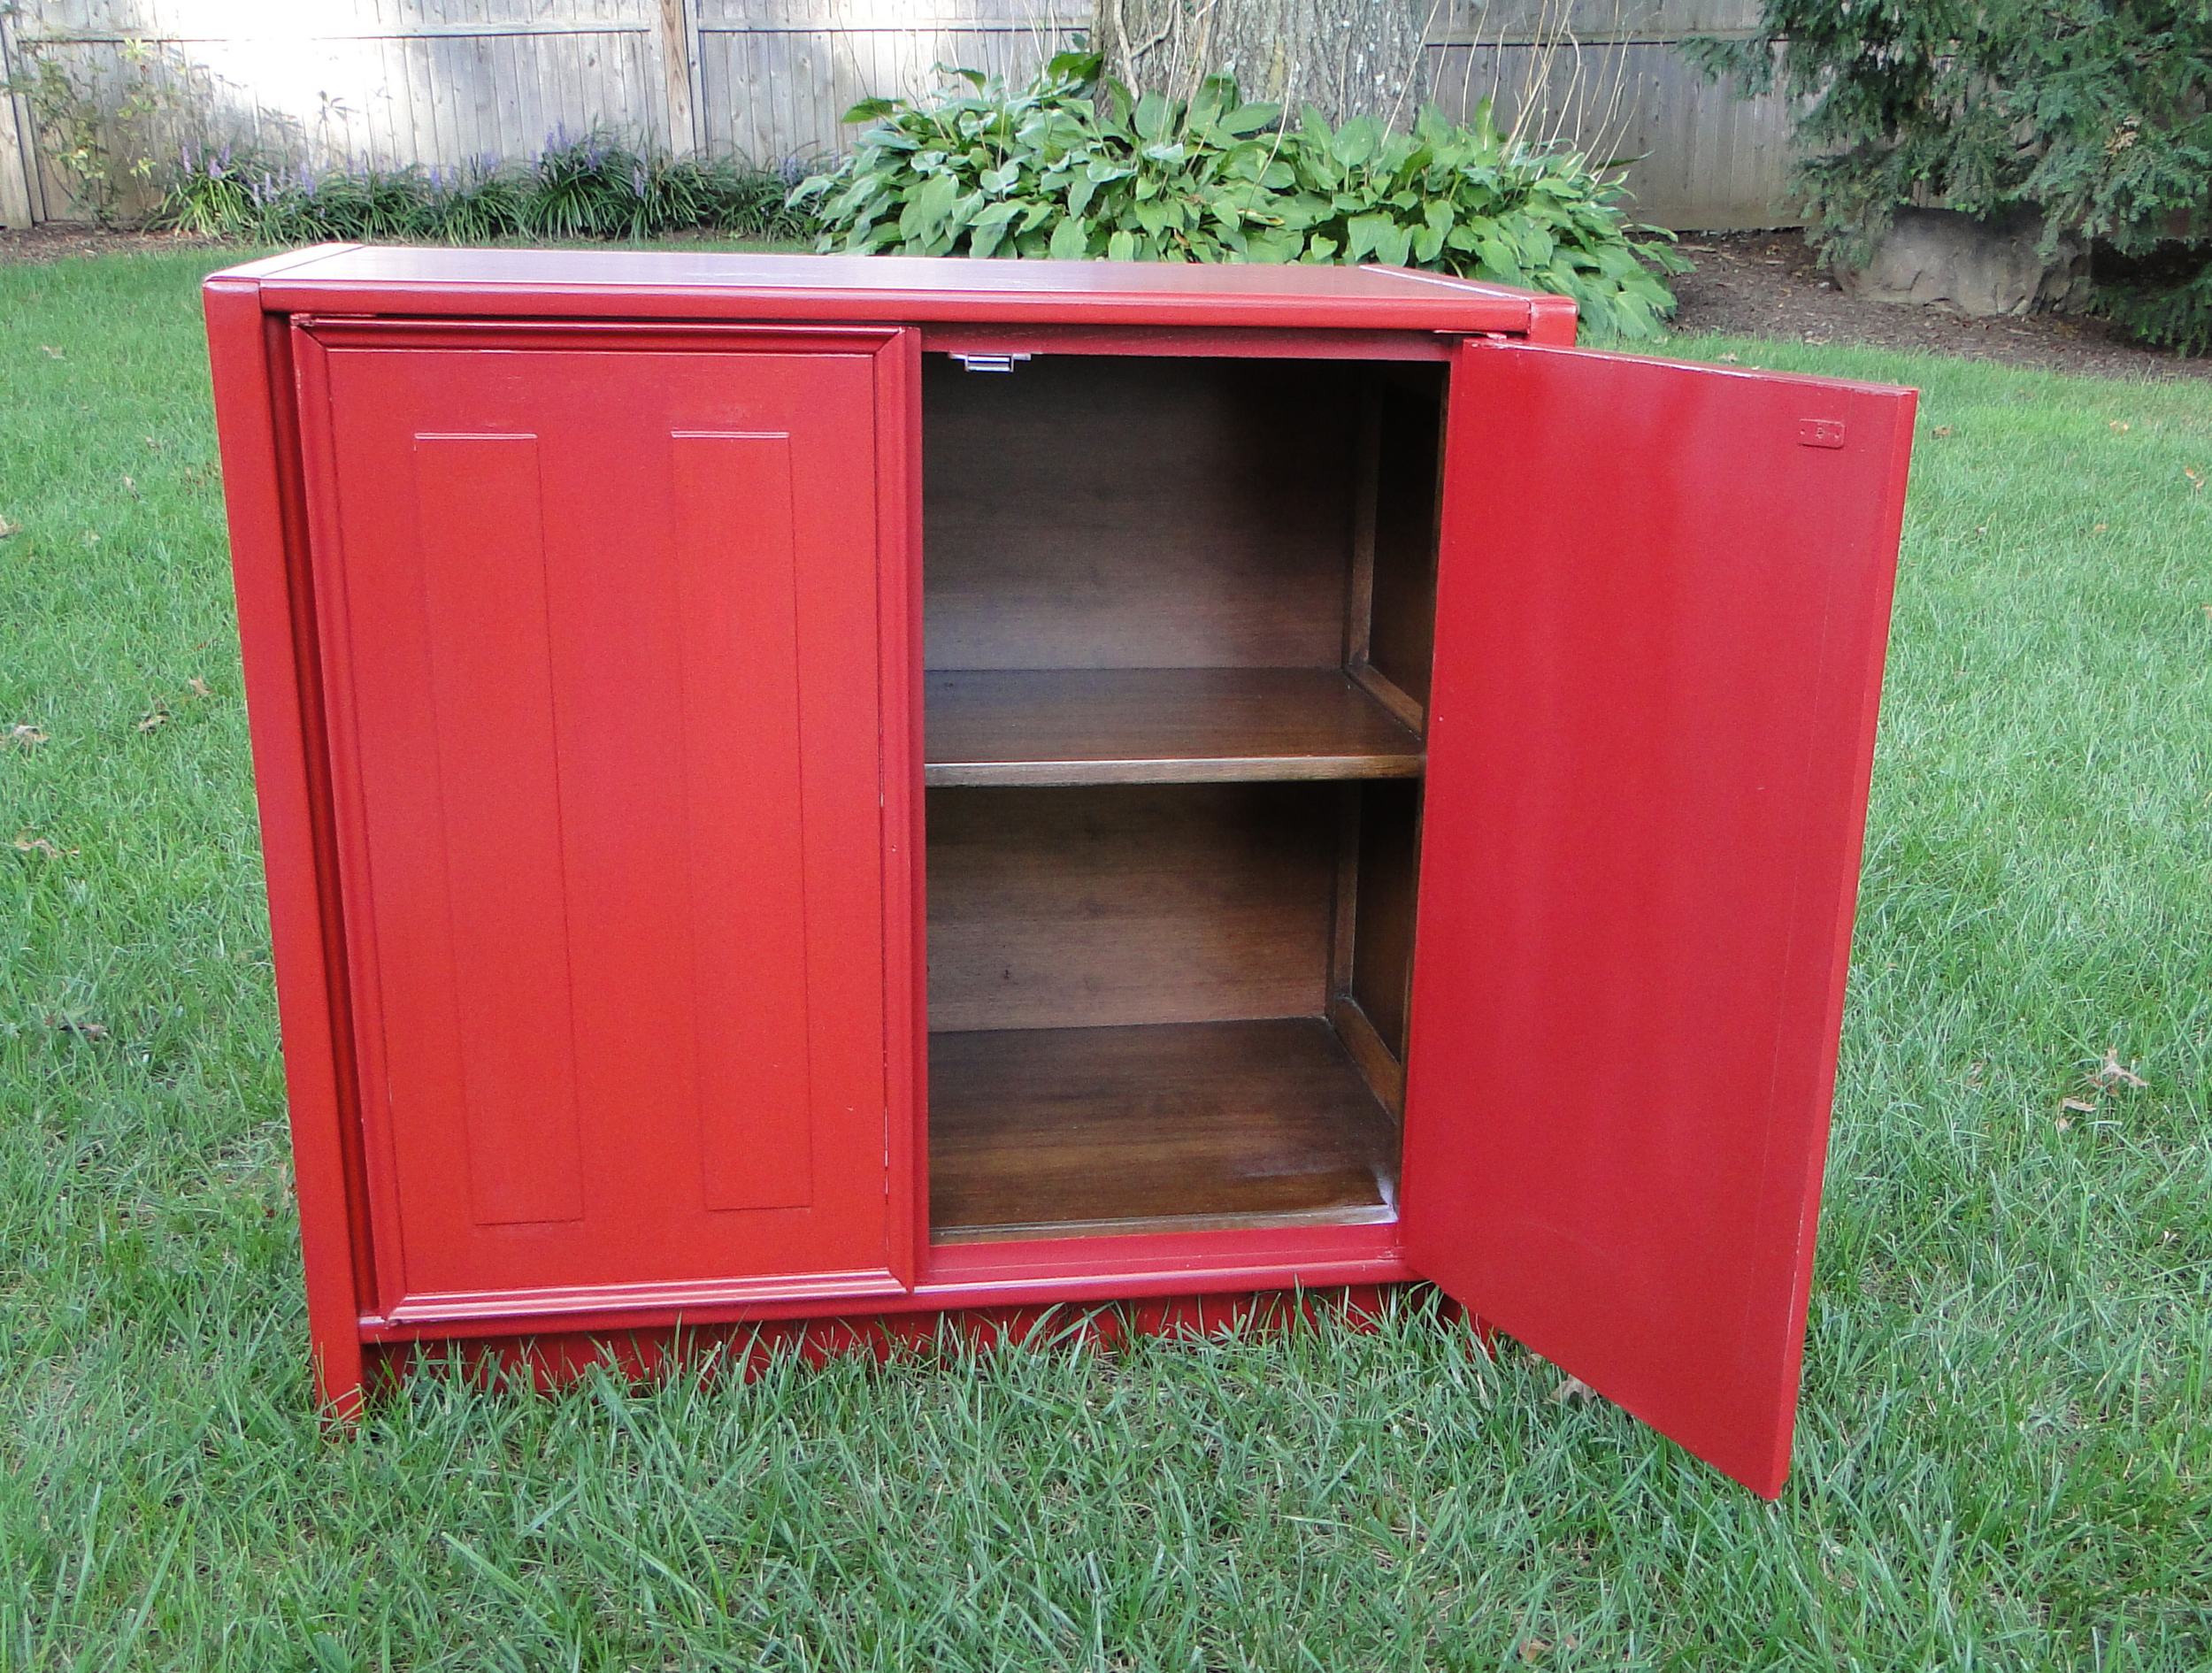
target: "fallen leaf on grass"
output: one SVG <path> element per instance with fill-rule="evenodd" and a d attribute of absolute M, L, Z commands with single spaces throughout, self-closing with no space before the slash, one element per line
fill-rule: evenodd
<path fill-rule="evenodd" d="M 1947 425 L 1935 426 L 1931 433 L 1937 437 L 1947 437 L 1954 434 L 1954 426 Z"/>
<path fill-rule="evenodd" d="M 50 839 L 41 837 L 34 838 L 27 829 L 19 833 L 13 840 L 13 848 L 25 853 L 38 852 L 55 858 L 62 857 L 65 854 L 74 855 L 80 851 L 74 848 L 65 850 L 58 848 Z"/>
<path fill-rule="evenodd" d="M 2093 526 L 2093 533 L 2101 533 L 2108 530 L 2108 523 L 2100 522 Z"/>
<path fill-rule="evenodd" d="M 126 491 L 131 494 L 134 497 L 137 496 L 138 491 L 134 479 L 129 474 L 124 474 L 121 478 L 121 483 Z"/>
<path fill-rule="evenodd" d="M 2108 1089 L 2121 1086 L 2137 1089 L 2148 1089 L 2147 1081 L 2118 1062 L 2116 1050 L 2108 1048 L 2103 1064 L 2090 1075 L 2091 1082 L 2101 1089 Z"/>
<path fill-rule="evenodd" d="M 4 539 L 22 532 L 22 526 L 12 524 L 4 518 L 0 518 L 0 539 Z"/>
<path fill-rule="evenodd" d="M 58 359 L 65 357 L 64 352 L 61 349 L 52 346 L 41 344 L 42 349 L 52 358 Z"/>
<path fill-rule="evenodd" d="M 74 1033 L 84 1039 L 96 1040 L 105 1039 L 109 1032 L 105 1025 L 96 1023 L 82 1023 L 61 1017 L 50 1015 L 45 1019 L 47 1025 L 65 1032 Z"/>
<path fill-rule="evenodd" d="M 42 729 L 29 723 L 13 725 L 0 741 L 15 747 L 28 748 L 49 741 L 49 735 Z"/>
<path fill-rule="evenodd" d="M 136 724 L 134 730 L 140 733 L 150 732 L 167 723 L 172 718 L 165 709 L 157 708 L 146 715 Z"/>
<path fill-rule="evenodd" d="M 1571 1399 L 1578 1399 L 1586 1401 L 1597 1397 L 1594 1390 L 1577 1378 L 1571 1376 L 1548 1397 L 1549 1403 L 1561 1403 Z"/>
<path fill-rule="evenodd" d="M 2193 491 L 2200 491 L 2206 486 L 2207 475 L 2200 471 L 2185 467 L 2184 473 L 2191 483 Z"/>
<path fill-rule="evenodd" d="M 1524 1639 L 1519 1647 L 1519 1654 L 1524 1661 L 1532 1664 L 1542 1660 L 1548 1653 L 1550 1646 L 1547 1641 L 1534 1638 Z"/>
<path fill-rule="evenodd" d="M 196 699 L 211 699 L 214 695 L 204 679 L 195 676 L 187 682 L 187 687 L 190 697 Z"/>
<path fill-rule="evenodd" d="M 2131 424 L 2123 421 L 2114 420 L 2108 422 L 2108 427 L 2116 433 L 2127 433 L 2131 427 Z"/>

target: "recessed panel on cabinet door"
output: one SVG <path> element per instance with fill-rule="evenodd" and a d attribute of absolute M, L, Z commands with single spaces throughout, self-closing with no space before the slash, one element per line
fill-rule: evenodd
<path fill-rule="evenodd" d="M 611 352 L 310 347 L 303 379 L 341 861 L 383 1311 L 403 1319 L 782 1292 L 880 1293 L 888 1288 L 884 879 L 879 695 L 878 356 L 858 352 Z"/>
<path fill-rule="evenodd" d="M 1787 1468 L 1878 688 L 1914 403 L 1911 391 L 1489 342 L 1468 347 L 1453 371 L 1407 1091 L 1403 1208 L 1409 1262 L 1479 1315 L 1758 1492 L 1778 1493 Z"/>

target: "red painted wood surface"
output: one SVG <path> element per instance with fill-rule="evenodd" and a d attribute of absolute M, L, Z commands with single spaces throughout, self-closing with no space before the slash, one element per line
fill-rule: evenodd
<path fill-rule="evenodd" d="M 1475 343 L 1460 357 L 1451 406 L 1404 1161 L 1403 1224 L 1409 1262 L 1472 1310 L 1764 1495 L 1778 1493 L 1786 1472 L 1881 665 L 1914 402 L 1912 392 L 1502 343 Z"/>
<path fill-rule="evenodd" d="M 204 300 L 260 819 L 317 1399 L 330 1416 L 349 1422 L 359 1409 L 364 1362 L 357 1328 L 370 1255 L 339 918 L 329 906 L 336 893 L 322 706 L 313 664 L 313 608 L 296 443 L 296 418 L 285 322 L 265 313 L 252 280 L 219 274 L 207 283 Z"/>
<path fill-rule="evenodd" d="M 1378 266 L 1224 265 L 617 250 L 434 249 L 328 245 L 241 268 L 260 280 L 266 306 L 280 311 L 411 315 L 744 318 L 756 320 L 875 321 L 1224 328 L 1331 328 L 1528 334 L 1539 341 L 1571 341 L 1574 311 L 1571 300 L 1439 274 Z"/>
<path fill-rule="evenodd" d="M 1084 1306 L 1165 1295 L 1262 1293 L 1287 1289 L 1402 1285 L 1417 1278 L 1399 1255 L 1398 1227 L 1386 1224 L 1219 1230 L 936 1247 L 926 1249 L 911 1290 L 896 1296 L 870 1295 L 864 1303 L 871 1314 L 952 1314 L 983 1308 L 1038 1305 Z M 649 1295 L 551 1296 L 557 1306 L 537 1315 L 513 1310 L 359 1321 L 357 1332 L 365 1342 L 673 1327 L 703 1328 L 827 1316 L 841 1305 L 836 1293 L 800 1285 L 781 1295 L 757 1292 L 738 1301 Z M 511 1308 L 523 1298 L 511 1293 L 500 1299 Z"/>
<path fill-rule="evenodd" d="M 1201 1339 L 1228 1334 L 1279 1334 L 1333 1316 L 1357 1329 L 1372 1328 L 1389 1304 L 1385 1290 L 1372 1284 L 1304 1290 L 1162 1294 L 1089 1306 L 1051 1304 L 976 1305 L 951 1314 L 830 1315 L 780 1321 L 700 1326 L 665 1324 L 613 1332 L 585 1331 L 388 1343 L 372 1349 L 378 1382 L 401 1378 L 425 1362 L 457 1362 L 475 1377 L 548 1391 L 567 1386 L 596 1370 L 642 1385 L 688 1375 L 733 1375 L 749 1381 L 783 1355 L 816 1367 L 839 1357 L 862 1354 L 883 1362 L 895 1355 L 1074 1344 L 1107 1348 L 1140 1335 Z M 1480 1341 L 1480 1323 L 1470 1321 L 1471 1335 Z M 1457 1310 L 1447 1301 L 1440 1310 L 1450 1318 Z"/>
<path fill-rule="evenodd" d="M 911 357 L 911 335 L 891 331 L 733 339 L 671 352 L 487 333 L 487 345 L 390 349 L 296 331 L 314 576 L 375 1254 L 374 1317 L 435 1321 L 904 1292 L 912 1262 L 890 1205 L 889 1135 L 886 943 L 885 868 L 883 747 L 879 584 L 904 570 L 906 528 L 883 526 L 875 437 L 885 415 L 882 364 Z"/>
<path fill-rule="evenodd" d="M 269 873 L 319 1386 L 341 1412 L 357 1401 L 364 1361 L 451 1336 L 512 1359 L 520 1331 L 557 1339 L 565 1364 L 626 1339 L 842 1330 L 850 1346 L 927 1334 L 939 1311 L 1034 1321 L 1044 1306 L 1432 1277 L 1471 1308 L 1765 1493 L 1785 1472 L 1909 409 L 1909 394 L 1520 346 L 1571 342 L 1570 303 L 1388 270 L 1241 270 L 568 252 L 374 251 L 339 247 L 273 258 L 210 281 L 210 318 Z M 918 358 L 923 342 L 1052 351 L 1456 355 L 1402 1224 L 926 1247 Z M 1136 1328 L 1176 1329 L 1211 1303 L 1130 1310 Z"/>

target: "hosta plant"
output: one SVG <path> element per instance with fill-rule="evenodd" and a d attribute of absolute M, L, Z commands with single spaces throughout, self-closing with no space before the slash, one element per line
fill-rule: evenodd
<path fill-rule="evenodd" d="M 803 181 L 791 198 L 822 220 L 821 249 L 942 256 L 1409 265 L 1571 295 L 1594 334 L 1654 337 L 1674 303 L 1662 275 L 1686 268 L 1660 230 L 1627 224 L 1619 205 L 1624 193 L 1576 152 L 1522 144 L 1496 129 L 1486 104 L 1464 125 L 1425 111 L 1407 134 L 1358 117 L 1334 129 L 1310 110 L 1296 128 L 1285 127 L 1279 105 L 1242 100 L 1231 77 L 1210 78 L 1187 102 L 1132 93 L 1100 74 L 1095 55 L 1069 53 L 1018 91 L 964 70 L 949 96 L 928 103 L 884 99 L 856 105 L 846 119 L 873 124 L 836 170 Z"/>

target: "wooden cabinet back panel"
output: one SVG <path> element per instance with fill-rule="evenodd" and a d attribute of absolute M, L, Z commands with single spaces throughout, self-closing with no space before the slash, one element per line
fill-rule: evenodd
<path fill-rule="evenodd" d="M 1324 1006 L 1335 861 L 1335 806 L 1331 787 L 1294 783 L 933 790 L 927 794 L 931 1030 L 1084 1027 L 1320 1015 Z"/>
<path fill-rule="evenodd" d="M 934 354 L 925 357 L 925 511 L 927 531 L 927 664 L 932 669 L 1252 667 L 1335 667 L 1342 662 L 1359 372 L 1349 365 L 1070 356 L 1018 363 L 1011 373 L 972 373 Z"/>

